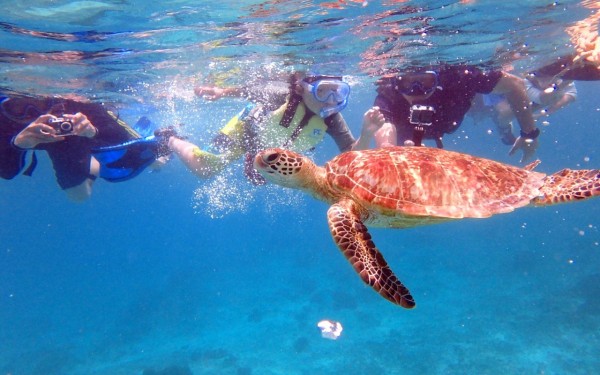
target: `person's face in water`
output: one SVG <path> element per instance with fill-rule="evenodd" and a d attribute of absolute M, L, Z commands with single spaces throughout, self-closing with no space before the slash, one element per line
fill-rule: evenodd
<path fill-rule="evenodd" d="M 302 96 L 303 101 L 307 108 L 308 108 L 313 112 L 318 114 L 322 108 L 326 107 L 327 103 L 320 102 L 314 97 L 310 88 L 310 85 L 302 81 L 298 86 L 297 93 Z"/>
<path fill-rule="evenodd" d="M 438 80 L 437 73 L 430 71 L 422 72 L 408 73 L 398 76 L 397 79 L 398 90 L 409 103 L 417 102 L 425 100 L 432 96 L 438 86 Z"/>
<path fill-rule="evenodd" d="M 309 83 L 301 81 L 297 88 L 297 93 L 302 96 L 303 101 L 307 108 L 324 118 L 334 113 L 341 111 L 346 105 L 350 89 L 348 84 L 340 80 L 332 79 L 324 79 Z"/>

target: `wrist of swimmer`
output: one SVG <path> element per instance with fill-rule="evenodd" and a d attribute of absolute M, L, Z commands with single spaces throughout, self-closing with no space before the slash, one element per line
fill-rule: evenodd
<path fill-rule="evenodd" d="M 527 139 L 535 139 L 539 137 L 540 133 L 540 132 L 539 128 L 535 127 L 534 127 L 532 131 L 526 132 L 522 130 L 520 132 L 520 136 Z"/>
<path fill-rule="evenodd" d="M 16 140 L 20 133 L 11 138 L 10 145 L 14 148 L 21 151 L 25 151 L 30 149 L 32 148 L 22 147 L 16 144 Z"/>

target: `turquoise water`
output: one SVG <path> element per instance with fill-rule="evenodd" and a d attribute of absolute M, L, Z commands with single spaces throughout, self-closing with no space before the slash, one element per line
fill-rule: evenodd
<path fill-rule="evenodd" d="M 93 198 L 82 204 L 71 203 L 56 186 L 49 160 L 42 154 L 34 177 L 0 182 L 0 374 L 147 374 L 176 366 L 194 374 L 590 374 L 600 372 L 600 272 L 599 200 L 545 208 L 524 208 L 509 214 L 405 230 L 372 229 L 375 242 L 416 299 L 417 307 L 409 311 L 390 304 L 361 282 L 331 240 L 325 217 L 327 206 L 299 193 L 272 186 L 255 188 L 244 182 L 239 163 L 215 180 L 200 182 L 175 159 L 157 173 L 145 173 L 125 184 L 95 183 Z M 347 74 L 352 84 L 351 104 L 343 113 L 354 133 L 359 134 L 362 115 L 372 104 L 375 94 L 372 82 L 382 70 L 417 62 L 439 60 L 494 65 L 498 49 L 522 49 L 527 52 L 514 64 L 517 71 L 535 67 L 572 50 L 562 29 L 588 14 L 574 2 L 525 1 L 501 6 L 493 2 L 413 2 L 223 1 L 219 2 L 163 1 L 152 5 L 139 1 L 35 1 L 7 6 L 0 20 L 0 87 L 43 94 L 73 94 L 122 103 L 121 114 L 132 122 L 142 114 L 161 124 L 182 123 L 189 138 L 202 145 L 245 103 L 236 99 L 209 103 L 193 97 L 193 85 L 215 80 L 231 83 L 253 81 L 294 67 Z M 600 168 L 596 134 L 600 119 L 597 82 L 578 82 L 579 98 L 574 104 L 552 116 L 541 138 L 539 171 L 550 173 L 563 168 Z M 447 148 L 515 164 L 519 163 L 490 131 L 493 123 L 474 124 L 468 117 L 458 132 L 446 138 Z M 337 341 L 323 339 L 315 324 L 324 318 L 342 322 L 345 330 Z M 329 139 L 313 155 L 322 163 L 337 153 Z"/>

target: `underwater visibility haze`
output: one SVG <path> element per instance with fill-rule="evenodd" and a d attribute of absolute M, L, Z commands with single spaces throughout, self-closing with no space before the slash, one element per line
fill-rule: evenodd
<path fill-rule="evenodd" d="M 373 239 L 401 280 L 409 287 L 418 305 L 412 311 L 393 305 L 365 286 L 333 242 L 327 224 L 325 204 L 299 192 L 269 184 L 255 188 L 244 179 L 241 160 L 210 181 L 198 180 L 175 157 L 159 171 L 148 171 L 125 183 L 95 182 L 93 196 L 84 203 L 71 203 L 56 184 L 49 158 L 41 151 L 34 175 L 0 182 L 0 375 L 353 374 L 591 374 L 600 372 L 600 266 L 599 199 L 541 208 L 525 208 L 486 219 L 469 219 L 410 229 L 370 229 Z M 360 133 L 363 113 L 373 105 L 376 79 L 387 73 L 412 66 L 465 63 L 522 74 L 575 51 L 565 29 L 598 10 L 578 1 L 461 1 L 243 0 L 239 1 L 35 0 L 23 2 L 0 1 L 0 87 L 3 92 L 84 97 L 112 105 L 129 124 L 146 115 L 156 126 L 181 124 L 182 133 L 196 144 L 206 145 L 226 122 L 247 104 L 241 99 L 204 100 L 194 95 L 194 87 L 202 84 L 267 86 L 282 84 L 275 79 L 296 69 L 344 76 L 351 87 L 349 105 L 342 113 L 355 135 Z M 600 169 L 597 132 L 600 125 L 599 82 L 577 82 L 578 100 L 549 117 L 541 128 L 538 171 L 550 174 L 562 169 Z M 508 156 L 509 148 L 498 140 L 492 120 L 476 121 L 467 116 L 459 130 L 445 138 L 445 148 L 519 166 L 519 155 Z M 344 329 L 336 341 L 323 338 L 316 324 L 324 320 L 340 322 Z M 309 155 L 321 165 L 339 152 L 329 138 Z"/>

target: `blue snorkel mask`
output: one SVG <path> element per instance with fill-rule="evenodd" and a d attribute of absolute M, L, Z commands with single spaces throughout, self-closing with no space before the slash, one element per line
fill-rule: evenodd
<path fill-rule="evenodd" d="M 308 77 L 303 80 L 308 86 L 313 96 L 318 102 L 330 104 L 330 105 L 324 107 L 319 111 L 319 115 L 322 119 L 328 117 L 343 110 L 347 105 L 350 92 L 350 88 L 349 84 L 343 81 L 342 77 L 324 76 L 315 76 L 313 77 Z"/>

